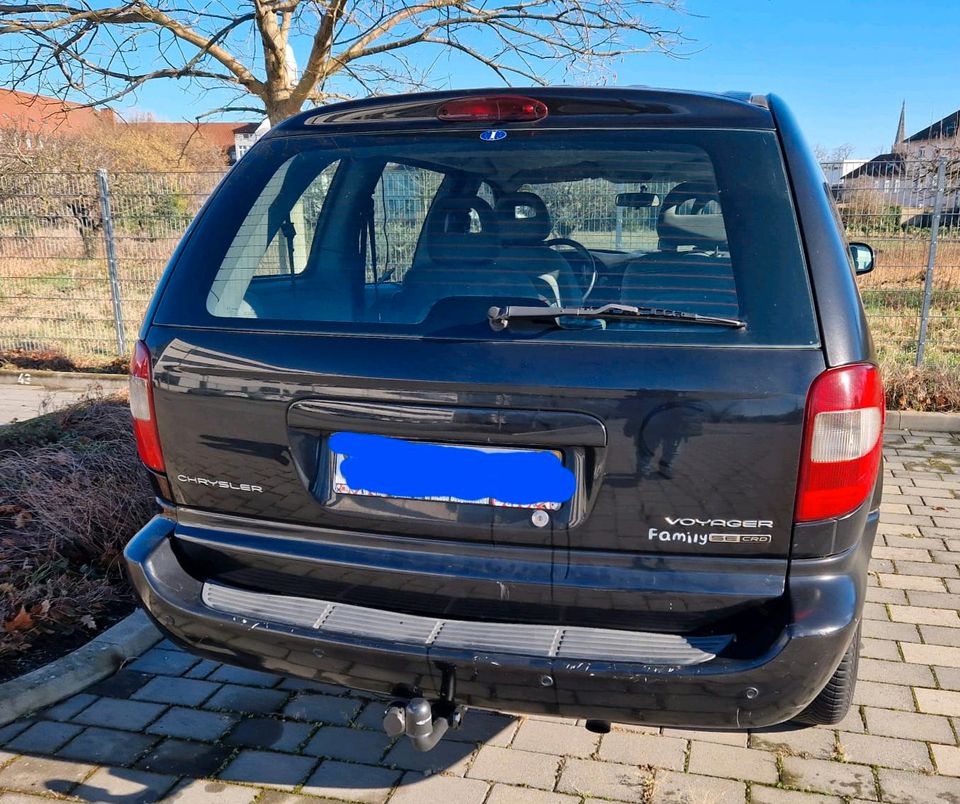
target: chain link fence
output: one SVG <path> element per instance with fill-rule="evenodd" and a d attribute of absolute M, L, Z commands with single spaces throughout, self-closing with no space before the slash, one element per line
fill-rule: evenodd
<path fill-rule="evenodd" d="M 107 363 L 128 354 L 156 283 L 179 238 L 223 173 L 91 173 L 25 173 L 0 176 L 0 350 L 56 351 L 87 364 Z M 876 270 L 858 279 L 877 346 L 883 358 L 899 362 L 960 365 L 960 159 L 912 160 L 900 156 L 884 161 L 831 163 L 822 165 L 850 240 L 869 243 L 876 252 Z M 536 188 L 563 214 L 554 224 L 559 236 L 573 237 L 589 247 L 612 244 L 592 242 L 591 232 L 616 232 L 615 248 L 651 250 L 657 246 L 640 235 L 651 230 L 615 204 L 615 191 L 606 196 L 587 186 L 582 198 L 549 199 L 549 186 Z M 403 188 L 400 183 L 383 190 L 393 197 Z M 665 194 L 670 187 L 657 185 L 648 189 Z"/>

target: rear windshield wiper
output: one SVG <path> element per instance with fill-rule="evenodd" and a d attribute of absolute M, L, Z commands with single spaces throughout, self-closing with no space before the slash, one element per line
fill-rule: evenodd
<path fill-rule="evenodd" d="M 739 319 L 720 317 L 664 308 L 642 307 L 613 303 L 595 307 L 534 307 L 522 306 L 492 307 L 487 311 L 491 327 L 497 331 L 506 329 L 513 318 L 525 320 L 570 318 L 577 319 L 664 321 L 715 325 L 736 328 L 744 328 L 747 323 Z"/>

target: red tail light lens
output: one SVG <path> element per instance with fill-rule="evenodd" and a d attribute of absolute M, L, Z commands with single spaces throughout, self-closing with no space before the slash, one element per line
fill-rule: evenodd
<path fill-rule="evenodd" d="M 877 367 L 866 364 L 857 364 L 829 370 L 817 377 L 808 394 L 805 417 L 803 451 L 801 461 L 795 519 L 799 522 L 813 521 L 845 515 L 860 506 L 873 491 L 880 465 L 885 406 L 882 384 Z"/>
<path fill-rule="evenodd" d="M 166 471 L 158 434 L 154 409 L 151 357 L 148 348 L 142 341 L 137 341 L 130 369 L 129 401 L 133 420 L 133 425 L 138 451 L 141 459 L 148 468 L 161 473 Z"/>
<path fill-rule="evenodd" d="M 508 95 L 498 96 L 469 97 L 450 100 L 441 105 L 436 113 L 439 120 L 454 122 L 468 121 L 485 122 L 537 121 L 546 117 L 549 111 L 543 102 L 527 97 Z"/>

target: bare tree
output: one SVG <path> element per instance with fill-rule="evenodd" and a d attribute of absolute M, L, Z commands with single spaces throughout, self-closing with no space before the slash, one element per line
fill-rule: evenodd
<path fill-rule="evenodd" d="M 570 83 L 570 72 L 593 73 L 628 55 L 651 50 L 674 55 L 684 38 L 678 29 L 664 22 L 682 11 L 681 0 L 360 0 L 274 0 L 186 2 L 171 0 L 132 0 L 110 7 L 92 0 L 74 3 L 0 3 L 0 65 L 8 74 L 7 85 L 64 96 L 83 97 L 91 106 L 115 101 L 153 80 L 172 79 L 195 82 L 204 87 L 232 87 L 234 100 L 211 112 L 237 111 L 265 113 L 274 124 L 311 104 L 402 88 L 430 86 L 431 67 L 446 53 L 487 68 L 502 82 L 544 83 L 552 78 Z M 309 53 L 298 71 L 292 53 Z"/>
<path fill-rule="evenodd" d="M 827 163 L 840 163 L 850 158 L 854 150 L 854 146 L 850 143 L 846 143 L 831 149 L 821 144 L 817 144 L 813 146 L 813 153 L 818 162 L 822 164 Z"/>

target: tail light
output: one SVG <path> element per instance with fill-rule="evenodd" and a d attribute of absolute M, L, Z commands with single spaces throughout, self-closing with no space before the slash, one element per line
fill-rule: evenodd
<path fill-rule="evenodd" d="M 808 393 L 795 519 L 798 523 L 842 516 L 858 508 L 873 491 L 881 459 L 883 425 L 885 417 L 885 400 L 879 372 L 874 365 L 856 364 L 826 371 L 815 380 Z"/>
<path fill-rule="evenodd" d="M 130 369 L 129 401 L 133 420 L 133 425 L 138 451 L 141 459 L 148 468 L 161 473 L 165 472 L 165 465 L 159 439 L 154 408 L 151 355 L 143 341 L 137 341 Z"/>
<path fill-rule="evenodd" d="M 450 122 L 503 122 L 534 121 L 546 118 L 548 111 L 546 105 L 541 101 L 526 97 L 510 95 L 469 97 L 455 99 L 442 103 L 437 112 L 438 119 Z"/>

